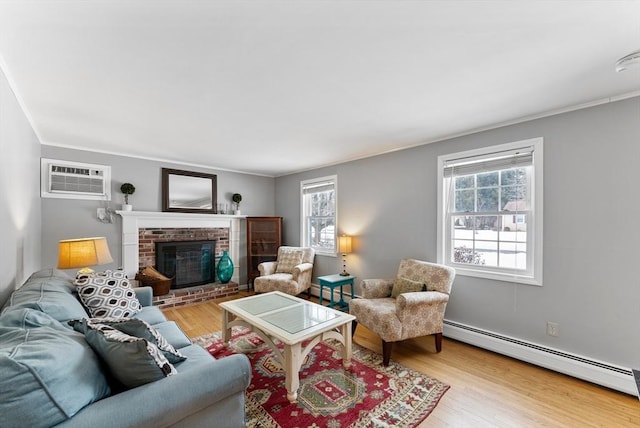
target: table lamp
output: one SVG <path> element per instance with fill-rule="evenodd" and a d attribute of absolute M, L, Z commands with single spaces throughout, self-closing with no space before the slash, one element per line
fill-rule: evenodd
<path fill-rule="evenodd" d="M 59 241 L 58 262 L 57 269 L 64 269 L 81 268 L 77 273 L 78 275 L 92 273 L 94 270 L 87 266 L 101 265 L 113 262 L 108 246 L 107 241 L 105 237 L 93 237 L 91 238 L 71 239 Z"/>
<path fill-rule="evenodd" d="M 352 240 L 351 236 L 343 235 L 338 237 L 338 242 L 339 252 L 342 253 L 343 261 L 343 271 L 339 274 L 342 276 L 347 276 L 351 275 L 346 271 L 346 255 L 352 251 Z"/>

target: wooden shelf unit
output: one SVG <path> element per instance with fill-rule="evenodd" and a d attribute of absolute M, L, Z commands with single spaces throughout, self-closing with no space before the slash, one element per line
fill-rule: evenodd
<path fill-rule="evenodd" d="M 282 217 L 246 217 L 247 231 L 247 283 L 251 289 L 253 286 L 253 280 L 260 275 L 258 265 L 263 262 L 276 260 L 278 249 L 281 245 L 282 241 Z"/>

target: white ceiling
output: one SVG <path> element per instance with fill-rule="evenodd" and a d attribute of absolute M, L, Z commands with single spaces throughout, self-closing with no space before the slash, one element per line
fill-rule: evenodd
<path fill-rule="evenodd" d="M 640 1 L 330 1 L 254 1 L 134 0 L 0 1 L 0 62 L 42 143 L 171 161 L 180 163 L 275 176 L 400 149 L 612 97 L 640 95 L 640 67 L 620 73 L 614 71 L 615 60 L 640 48 Z"/>

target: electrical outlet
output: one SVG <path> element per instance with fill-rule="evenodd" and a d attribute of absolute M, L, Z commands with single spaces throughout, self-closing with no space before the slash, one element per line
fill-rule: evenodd
<path fill-rule="evenodd" d="M 560 328 L 558 323 L 551 322 L 547 322 L 547 335 L 551 336 L 558 337 L 560 333 Z"/>

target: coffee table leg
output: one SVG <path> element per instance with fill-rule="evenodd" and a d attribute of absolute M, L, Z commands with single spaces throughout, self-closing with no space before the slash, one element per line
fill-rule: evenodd
<path fill-rule="evenodd" d="M 284 346 L 285 356 L 285 365 L 284 369 L 286 375 L 285 380 L 285 384 L 287 392 L 287 399 L 292 403 L 297 400 L 297 393 L 299 386 L 299 372 L 301 365 L 301 343 L 296 343 L 298 344 Z"/>
<path fill-rule="evenodd" d="M 223 309 L 223 324 L 222 328 L 223 336 L 223 341 L 224 343 L 228 343 L 231 337 L 231 330 L 229 327 L 229 325 L 231 314 L 227 311 Z"/>
<path fill-rule="evenodd" d="M 341 326 L 341 333 L 344 339 L 343 352 L 342 356 L 343 362 L 343 367 L 347 369 L 351 366 L 352 348 L 352 332 L 351 334 L 352 326 L 352 321 L 346 323 Z"/>

